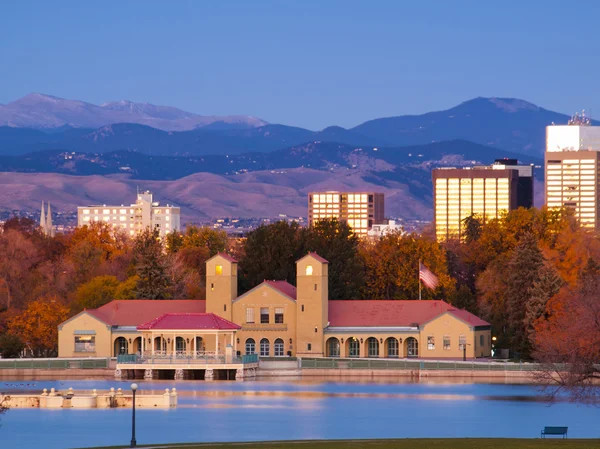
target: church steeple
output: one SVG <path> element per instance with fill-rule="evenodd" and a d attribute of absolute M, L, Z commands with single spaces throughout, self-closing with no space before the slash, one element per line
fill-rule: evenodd
<path fill-rule="evenodd" d="M 45 233 L 46 229 L 45 210 L 44 205 L 44 201 L 42 201 L 41 209 L 40 224 L 40 228 L 41 228 L 43 233 Z"/>

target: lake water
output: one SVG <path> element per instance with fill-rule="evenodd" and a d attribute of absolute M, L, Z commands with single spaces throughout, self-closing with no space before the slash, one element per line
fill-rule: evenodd
<path fill-rule="evenodd" d="M 153 390 L 157 392 L 176 386 L 179 393 L 179 406 L 175 409 L 137 410 L 137 444 L 184 442 L 250 441 L 255 440 L 444 437 L 513 437 L 538 438 L 544 425 L 568 426 L 570 438 L 600 438 L 600 408 L 560 402 L 550 406 L 540 399 L 534 386 L 473 383 L 394 383 L 389 381 L 345 382 L 328 380 L 314 381 L 264 381 L 226 382 L 182 381 L 137 381 L 142 391 Z M 128 444 L 131 437 L 131 409 L 58 410 L 38 409 L 14 409 L 1 418 L 0 439 L 3 448 L 34 449 L 51 449 Z M 4 381 L 0 382 L 1 390 L 23 391 L 54 387 L 63 391 L 70 387 L 76 390 L 89 389 L 107 390 L 111 387 L 127 389 L 131 382 L 94 380 L 30 381 Z"/>

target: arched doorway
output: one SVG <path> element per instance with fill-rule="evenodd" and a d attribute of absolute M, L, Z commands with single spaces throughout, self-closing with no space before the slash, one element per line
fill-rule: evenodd
<path fill-rule="evenodd" d="M 180 337 L 176 337 L 175 346 L 176 353 L 181 354 L 185 354 L 186 350 L 186 342 L 184 338 Z"/>
<path fill-rule="evenodd" d="M 386 341 L 386 357 L 391 358 L 398 358 L 399 356 L 399 346 L 398 341 L 397 339 L 393 337 L 389 337 Z"/>
<path fill-rule="evenodd" d="M 195 348 L 196 352 L 200 353 L 204 353 L 205 351 L 205 343 L 202 337 L 197 336 L 195 339 Z"/>
<path fill-rule="evenodd" d="M 268 339 L 264 338 L 260 340 L 260 356 L 263 357 L 269 357 L 270 355 L 270 343 Z"/>
<path fill-rule="evenodd" d="M 245 353 L 246 355 L 255 354 L 256 352 L 256 344 L 254 339 L 250 338 L 246 340 L 245 347 Z"/>
<path fill-rule="evenodd" d="M 114 345 L 114 354 L 115 356 L 124 354 L 128 354 L 128 341 L 123 337 L 119 337 L 115 340 Z"/>
<path fill-rule="evenodd" d="M 418 342 L 414 337 L 410 337 L 405 340 L 405 344 L 407 357 L 418 357 Z"/>
<path fill-rule="evenodd" d="M 327 340 L 326 347 L 326 353 L 327 357 L 340 357 L 340 343 L 338 339 L 334 337 L 332 337 Z"/>
<path fill-rule="evenodd" d="M 379 357 L 379 343 L 377 339 L 373 337 L 369 337 L 367 340 L 367 356 L 371 358 Z"/>
<path fill-rule="evenodd" d="M 347 351 L 348 357 L 360 357 L 360 343 L 358 339 L 354 337 L 349 337 L 346 343 L 347 347 Z"/>
<path fill-rule="evenodd" d="M 161 351 L 166 352 L 166 348 L 167 344 L 165 339 L 160 337 L 155 337 L 154 340 L 154 350 L 159 352 Z"/>
<path fill-rule="evenodd" d="M 276 357 L 280 357 L 284 356 L 284 340 L 279 338 L 275 340 L 274 345 L 274 356 Z"/>
<path fill-rule="evenodd" d="M 142 353 L 142 338 L 140 337 L 138 337 L 133 340 L 133 353 L 141 355 Z"/>

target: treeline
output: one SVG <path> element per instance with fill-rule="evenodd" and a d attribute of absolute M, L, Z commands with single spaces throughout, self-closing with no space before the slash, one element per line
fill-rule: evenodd
<path fill-rule="evenodd" d="M 71 234 L 49 238 L 42 235 L 32 220 L 13 218 L 5 223 L 0 239 L 0 348 L 5 356 L 13 355 L 25 347 L 34 355 L 52 354 L 56 349 L 56 325 L 82 309 L 98 307 L 114 299 L 205 299 L 205 261 L 218 252 L 225 250 L 239 260 L 239 291 L 243 292 L 268 279 L 286 280 L 295 285 L 296 269 L 295 262 L 309 251 L 315 251 L 329 261 L 329 290 L 331 299 L 418 299 L 418 265 L 420 260 L 440 278 L 436 291 L 423 288 L 422 299 L 444 299 L 457 307 L 467 309 L 492 323 L 497 347 L 509 349 L 524 360 L 533 356 L 543 359 L 540 342 L 557 334 L 566 339 L 564 329 L 569 329 L 564 310 L 583 306 L 569 303 L 575 298 L 587 298 L 597 278 L 600 248 L 597 234 L 579 227 L 576 220 L 566 212 L 541 209 L 518 209 L 499 219 L 483 223 L 477 216 L 465 220 L 466 232 L 463 241 L 436 242 L 432 232 L 422 234 L 392 234 L 375 241 L 359 240 L 343 222 L 323 221 L 309 229 L 282 221 L 256 229 L 244 240 L 228 239 L 225 232 L 191 226 L 183 233 L 174 233 L 162 242 L 149 230 L 130 240 L 103 223 L 81 227 Z"/>

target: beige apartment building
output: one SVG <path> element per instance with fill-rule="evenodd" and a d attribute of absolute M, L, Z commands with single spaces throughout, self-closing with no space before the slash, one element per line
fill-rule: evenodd
<path fill-rule="evenodd" d="M 77 208 L 78 222 L 78 226 L 82 226 L 94 222 L 104 222 L 110 224 L 114 227 L 120 229 L 128 235 L 133 236 L 143 230 L 148 228 L 157 230 L 162 238 L 171 231 L 180 231 L 180 208 L 168 205 L 162 206 L 157 202 L 153 202 L 153 194 L 149 191 L 145 191 L 137 194 L 136 203 L 129 206 L 119 206 L 97 205 L 86 206 Z"/>
<path fill-rule="evenodd" d="M 170 355 L 177 357 L 202 357 L 222 354 L 230 345 L 238 355 L 256 354 L 262 357 L 297 357 L 392 358 L 433 358 L 461 359 L 465 353 L 468 358 L 491 356 L 491 325 L 465 310 L 458 309 L 441 300 L 328 300 L 328 262 L 313 252 L 297 261 L 297 285 L 293 286 L 285 281 L 265 281 L 238 297 L 238 262 L 226 254 L 218 254 L 206 262 L 206 300 L 116 300 L 96 309 L 83 311 L 59 325 L 59 357 L 83 357 L 87 356 L 110 357 L 122 354 L 139 354 L 143 356 Z"/>
<path fill-rule="evenodd" d="M 326 192 L 311 192 L 308 196 L 308 221 L 310 225 L 321 219 L 328 219 L 335 218 L 341 221 L 347 222 L 354 232 L 360 236 L 365 236 L 374 224 L 380 224 L 384 223 L 385 213 L 385 199 L 383 193 L 369 192 L 346 192 L 328 191 Z"/>
<path fill-rule="evenodd" d="M 439 241 L 462 237 L 465 218 L 474 215 L 480 217 L 483 221 L 498 218 L 503 214 L 519 207 L 531 207 L 533 203 L 533 167 L 529 165 L 519 165 L 515 159 L 498 159 L 495 163 L 489 166 L 477 166 L 465 168 L 439 168 L 432 171 L 434 191 L 434 213 L 436 236 Z"/>
<path fill-rule="evenodd" d="M 598 183 L 600 140 L 600 127 L 591 125 L 585 117 L 576 115 L 570 120 L 568 125 L 556 125 L 548 126 L 546 130 L 545 174 L 546 194 L 546 203 L 548 208 L 567 208 L 572 209 L 582 226 L 597 230 L 600 218 L 598 209 L 599 195 Z"/>

